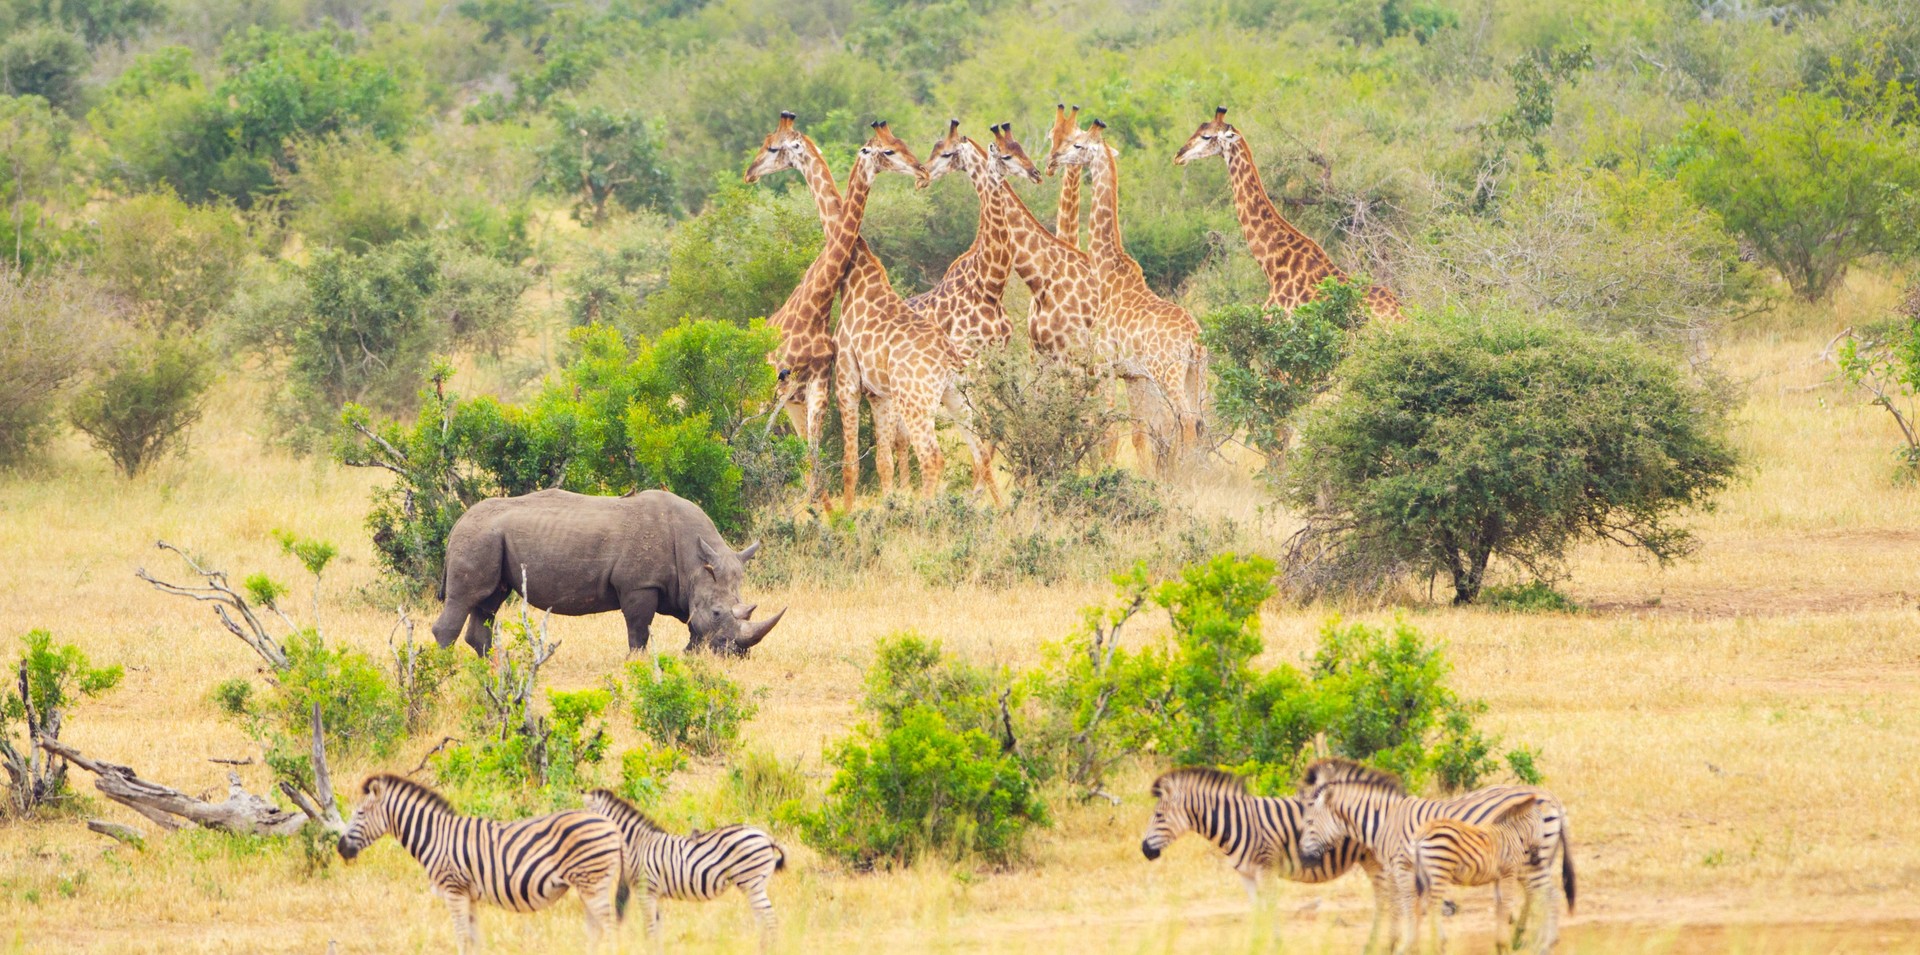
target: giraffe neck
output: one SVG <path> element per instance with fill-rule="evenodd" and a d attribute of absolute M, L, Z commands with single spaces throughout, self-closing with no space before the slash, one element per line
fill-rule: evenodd
<path fill-rule="evenodd" d="M 838 213 L 840 194 L 823 157 L 811 138 L 803 138 L 805 159 L 800 169 L 814 201 L 824 229 L 828 228 Z"/>
<path fill-rule="evenodd" d="M 1110 266 L 1126 258 L 1118 217 L 1118 177 L 1116 161 L 1111 149 L 1102 144 L 1094 159 L 1086 168 L 1093 187 L 1093 201 L 1090 225 L 1090 251 L 1095 261 L 1105 266 Z"/>
<path fill-rule="evenodd" d="M 1082 171 L 1079 166 L 1070 166 L 1063 172 L 1056 215 L 1055 234 L 1068 244 L 1078 247 L 1078 233 Z"/>
<path fill-rule="evenodd" d="M 1226 153 L 1226 160 L 1238 218 L 1250 250 L 1268 276 L 1273 296 L 1269 303 L 1291 307 L 1309 298 L 1320 279 L 1340 273 L 1318 243 L 1286 221 L 1268 196 L 1248 144 L 1240 138 Z"/>
<path fill-rule="evenodd" d="M 1000 187 L 1000 198 L 1007 227 L 1011 264 L 1023 282 L 1032 287 L 1043 279 L 1047 268 L 1046 255 L 1050 247 L 1064 247 L 1064 243 L 1057 234 L 1047 230 L 1018 196 L 1011 184 L 1003 181 Z"/>
<path fill-rule="evenodd" d="M 827 232 L 827 242 L 820 258 L 832 275 L 838 276 L 851 260 L 860 238 L 860 229 L 875 172 L 857 159 L 850 174 L 846 195 L 838 203 L 838 212 Z"/>
<path fill-rule="evenodd" d="M 983 149 L 969 142 L 974 155 L 966 170 L 980 202 L 974 247 L 977 258 L 976 268 L 983 286 L 983 299 L 997 304 L 1002 297 L 1011 265 L 1011 255 L 1008 246 L 1008 222 L 1005 205 L 1000 194 L 1004 181 Z"/>

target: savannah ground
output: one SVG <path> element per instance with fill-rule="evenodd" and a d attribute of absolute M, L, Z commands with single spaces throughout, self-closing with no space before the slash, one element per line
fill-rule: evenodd
<path fill-rule="evenodd" d="M 1538 746 L 1547 783 L 1570 808 L 1581 907 L 1564 922 L 1564 952 L 1920 951 L 1920 707 L 1920 490 L 1895 483 L 1891 421 L 1836 383 L 1817 355 L 1835 330 L 1888 308 L 1899 283 L 1857 273 L 1830 305 L 1782 307 L 1722 331 L 1712 355 L 1745 389 L 1737 439 L 1750 458 L 1745 479 L 1698 522 L 1698 556 L 1663 570 L 1615 549 L 1587 549 L 1573 562 L 1567 591 L 1588 609 L 1576 615 L 1508 614 L 1426 605 L 1396 611 L 1346 607 L 1346 616 L 1380 622 L 1399 612 L 1447 644 L 1456 689 L 1490 704 L 1485 724 L 1508 743 Z M 282 527 L 340 543 L 344 553 L 324 581 L 320 613 L 328 635 L 383 658 L 393 610 L 368 598 L 379 576 L 361 523 L 377 474 L 279 453 L 255 430 L 258 382 L 229 375 L 186 454 L 129 483 L 76 440 L 66 440 L 42 468 L 0 478 L 0 552 L 8 553 L 0 635 L 41 627 L 128 672 L 120 689 L 76 707 L 64 737 L 84 751 L 189 791 L 224 789 L 224 769 L 207 758 L 247 756 L 254 747 L 207 699 L 214 685 L 257 664 L 203 606 L 160 595 L 132 577 L 134 569 L 177 570 L 153 540 L 176 542 L 230 570 L 302 579 L 269 534 Z M 1050 793 L 1057 823 L 1030 840 L 1029 861 L 1006 872 L 928 863 L 903 873 L 848 874 L 786 835 L 791 867 L 774 881 L 779 951 L 1121 951 L 1355 950 L 1366 932 L 1370 889 L 1357 875 L 1321 888 L 1269 881 L 1256 911 L 1211 847 L 1188 837 L 1151 865 L 1137 849 L 1150 806 L 1145 766 L 1117 778 L 1118 806 Z M 58 819 L 0 826 L 0 948 L 30 952 L 386 952 L 451 950 L 451 924 L 417 867 L 394 842 L 310 876 L 295 847 L 194 832 L 152 838 L 140 854 Z M 765 694 L 743 743 L 800 762 L 819 785 L 821 745 L 849 728 L 875 640 L 914 627 L 976 663 L 1037 665 L 1039 644 L 1069 632 L 1081 608 L 1110 596 L 1098 579 L 1047 587 L 929 589 L 916 579 L 877 579 L 848 589 L 753 590 L 762 607 L 792 606 L 785 622 L 749 660 L 724 664 L 734 679 Z M 1200 513 L 1228 513 L 1244 523 L 1254 548 L 1271 552 L 1293 524 L 1241 467 L 1218 465 L 1172 491 Z M 562 648 L 547 671 L 556 689 L 595 686 L 626 658 L 617 617 L 554 618 Z M 756 941 L 743 897 L 666 906 L 666 943 L 677 951 L 753 951 Z M 534 916 L 483 913 L 482 932 L 493 952 L 572 951 L 584 943 L 576 901 Z M 1271 605 L 1263 616 L 1268 662 L 1301 659 L 1335 608 Z M 677 778 L 663 814 L 674 826 L 707 825 L 724 766 L 701 763 Z M 412 768 L 437 732 L 383 761 L 335 766 L 342 789 L 366 771 Z M 1472 892 L 1451 931 L 1484 945 L 1488 900 Z M 88 814 L 146 827 L 133 813 L 98 798 Z M 677 654 L 682 633 L 671 622 L 656 630 L 656 650 Z M 641 926 L 631 919 L 621 931 L 627 949 L 643 948 Z M 240 768 L 253 791 L 268 788 L 262 767 Z"/>

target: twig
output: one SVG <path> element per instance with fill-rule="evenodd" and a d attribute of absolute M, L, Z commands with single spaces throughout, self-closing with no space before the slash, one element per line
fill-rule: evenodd
<path fill-rule="evenodd" d="M 461 742 L 458 738 L 450 736 L 444 736 L 442 740 L 437 743 L 423 756 L 418 764 L 405 775 L 411 777 L 425 770 L 433 756 L 443 751 L 449 744 Z"/>
<path fill-rule="evenodd" d="M 228 758 L 212 757 L 207 760 L 212 763 L 236 766 L 244 766 L 253 765 L 256 761 L 251 757 L 237 758 Z"/>

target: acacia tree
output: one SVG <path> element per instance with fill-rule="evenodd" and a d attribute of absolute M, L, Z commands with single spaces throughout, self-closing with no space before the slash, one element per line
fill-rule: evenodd
<path fill-rule="evenodd" d="M 1457 604 L 1476 599 L 1495 554 L 1542 576 L 1552 576 L 1571 544 L 1592 538 L 1640 548 L 1662 563 L 1686 555 L 1695 541 L 1675 520 L 1682 511 L 1707 505 L 1735 474 L 1739 457 L 1727 437 L 1729 403 L 1720 389 L 1691 382 L 1670 362 L 1630 342 L 1599 338 L 1563 324 L 1531 319 L 1451 314 L 1384 329 L 1366 338 L 1339 370 L 1346 389 L 1309 417 L 1285 495 L 1313 515 L 1307 533 L 1325 536 L 1327 545 L 1304 552 L 1374 557 L 1355 564 L 1450 575 Z"/>

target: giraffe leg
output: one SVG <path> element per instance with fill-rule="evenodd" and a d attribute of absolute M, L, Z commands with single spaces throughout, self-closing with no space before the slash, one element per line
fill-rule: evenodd
<path fill-rule="evenodd" d="M 873 416 L 876 469 L 883 499 L 892 494 L 895 484 L 894 465 L 896 446 L 893 430 L 896 426 L 894 402 L 889 399 L 873 397 L 868 400 Z"/>
<path fill-rule="evenodd" d="M 844 510 L 852 511 L 858 485 L 859 471 L 859 432 L 861 395 L 858 380 L 849 373 L 838 373 L 835 382 L 842 426 L 843 453 L 842 470 L 842 502 Z"/>
<path fill-rule="evenodd" d="M 928 498 L 936 497 L 939 493 L 944 470 L 944 454 L 939 446 L 930 407 L 915 408 L 915 414 L 907 425 L 922 471 L 923 495 Z"/>
<path fill-rule="evenodd" d="M 805 412 L 806 418 L 804 434 L 808 445 L 809 467 L 808 500 L 819 498 L 824 510 L 830 503 L 830 499 L 820 488 L 819 471 L 820 465 L 820 443 L 824 429 L 830 396 L 828 380 L 823 377 L 810 382 L 805 393 Z"/>
<path fill-rule="evenodd" d="M 973 464 L 973 487 L 976 492 L 984 488 L 996 506 L 1003 503 L 992 473 L 992 461 L 995 451 L 993 445 L 984 440 L 973 428 L 973 417 L 970 408 L 957 388 L 949 387 L 943 398 L 943 403 L 949 414 L 960 428 L 968 445 Z"/>

